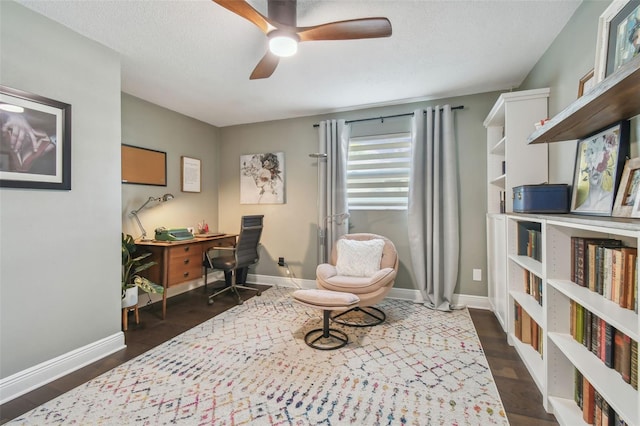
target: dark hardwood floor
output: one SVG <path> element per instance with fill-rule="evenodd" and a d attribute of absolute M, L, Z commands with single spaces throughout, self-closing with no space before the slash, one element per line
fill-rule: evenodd
<path fill-rule="evenodd" d="M 501 397 L 508 418 L 511 425 L 524 426 L 534 425 L 538 426 L 557 425 L 555 417 L 544 410 L 542 403 L 542 397 L 535 383 L 517 354 L 514 348 L 508 345 L 506 337 L 496 317 L 491 311 L 475 309 L 469 309 L 472 318 Z"/>
<path fill-rule="evenodd" d="M 140 308 L 140 324 L 136 325 L 132 314 L 129 318 L 129 329 L 125 334 L 126 348 L 0 406 L 0 425 L 74 388 L 127 361 L 230 308 L 235 306 L 235 297 L 228 293 L 218 297 L 212 306 L 207 305 L 203 288 L 199 288 L 168 299 L 167 320 L 161 320 L 161 307 L 159 303 Z M 511 425 L 556 425 L 555 417 L 544 412 L 539 391 L 513 348 L 506 343 L 506 338 L 492 312 L 474 309 L 470 309 L 471 316 L 477 330 Z M 243 299 L 254 297 L 254 292 L 242 291 Z M 144 304 L 145 296 L 141 295 L 140 305 Z M 263 290 L 270 286 L 256 286 Z"/>

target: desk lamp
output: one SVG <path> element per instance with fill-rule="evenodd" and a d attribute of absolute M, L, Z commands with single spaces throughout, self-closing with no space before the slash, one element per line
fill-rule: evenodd
<path fill-rule="evenodd" d="M 147 240 L 146 236 L 146 232 L 137 214 L 149 204 L 150 202 L 155 201 L 161 203 L 168 201 L 174 198 L 173 194 L 168 193 L 160 197 L 155 198 L 150 196 L 147 201 L 141 206 L 138 209 L 131 211 L 130 215 L 135 218 L 138 225 L 142 232 L 141 240 Z"/>

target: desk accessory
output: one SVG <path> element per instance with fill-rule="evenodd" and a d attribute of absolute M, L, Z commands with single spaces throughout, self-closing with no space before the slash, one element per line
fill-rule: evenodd
<path fill-rule="evenodd" d="M 139 227 L 142 232 L 140 239 L 144 241 L 148 239 L 146 235 L 146 231 L 142 225 L 140 220 L 137 214 L 146 207 L 150 202 L 155 201 L 161 203 L 168 201 L 174 198 L 173 194 L 168 193 L 160 197 L 155 198 L 150 196 L 147 201 L 143 204 L 138 209 L 131 211 L 130 215 L 134 217 Z"/>
<path fill-rule="evenodd" d="M 160 241 L 181 241 L 190 240 L 194 238 L 194 236 L 188 229 L 184 228 L 169 229 L 165 228 L 157 228 L 155 231 L 155 240 Z"/>

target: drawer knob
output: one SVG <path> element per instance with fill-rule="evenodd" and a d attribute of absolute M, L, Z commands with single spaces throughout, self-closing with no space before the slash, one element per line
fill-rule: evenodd
<path fill-rule="evenodd" d="M 184 262 L 184 264 L 189 264 L 190 260 L 191 259 L 185 259 Z"/>
<path fill-rule="evenodd" d="M 184 251 L 187 252 L 189 251 L 190 247 L 188 246 L 184 248 Z"/>
<path fill-rule="evenodd" d="M 184 277 L 188 277 L 189 276 L 189 272 L 184 272 L 183 275 Z"/>

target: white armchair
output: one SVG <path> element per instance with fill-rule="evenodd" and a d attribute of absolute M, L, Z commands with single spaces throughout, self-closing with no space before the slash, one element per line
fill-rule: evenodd
<path fill-rule="evenodd" d="M 386 317 L 383 311 L 373 306 L 381 301 L 389 292 L 394 284 L 399 264 L 397 252 L 393 243 L 387 238 L 379 235 L 367 233 L 345 234 L 336 243 L 332 249 L 331 258 L 329 263 L 318 265 L 316 275 L 318 288 L 331 291 L 352 293 L 358 296 L 360 300 L 356 306 L 346 311 L 333 313 L 331 318 L 336 322 L 347 325 L 363 327 L 377 325 L 385 321 Z M 357 312 L 364 314 L 355 316 L 350 314 Z"/>

